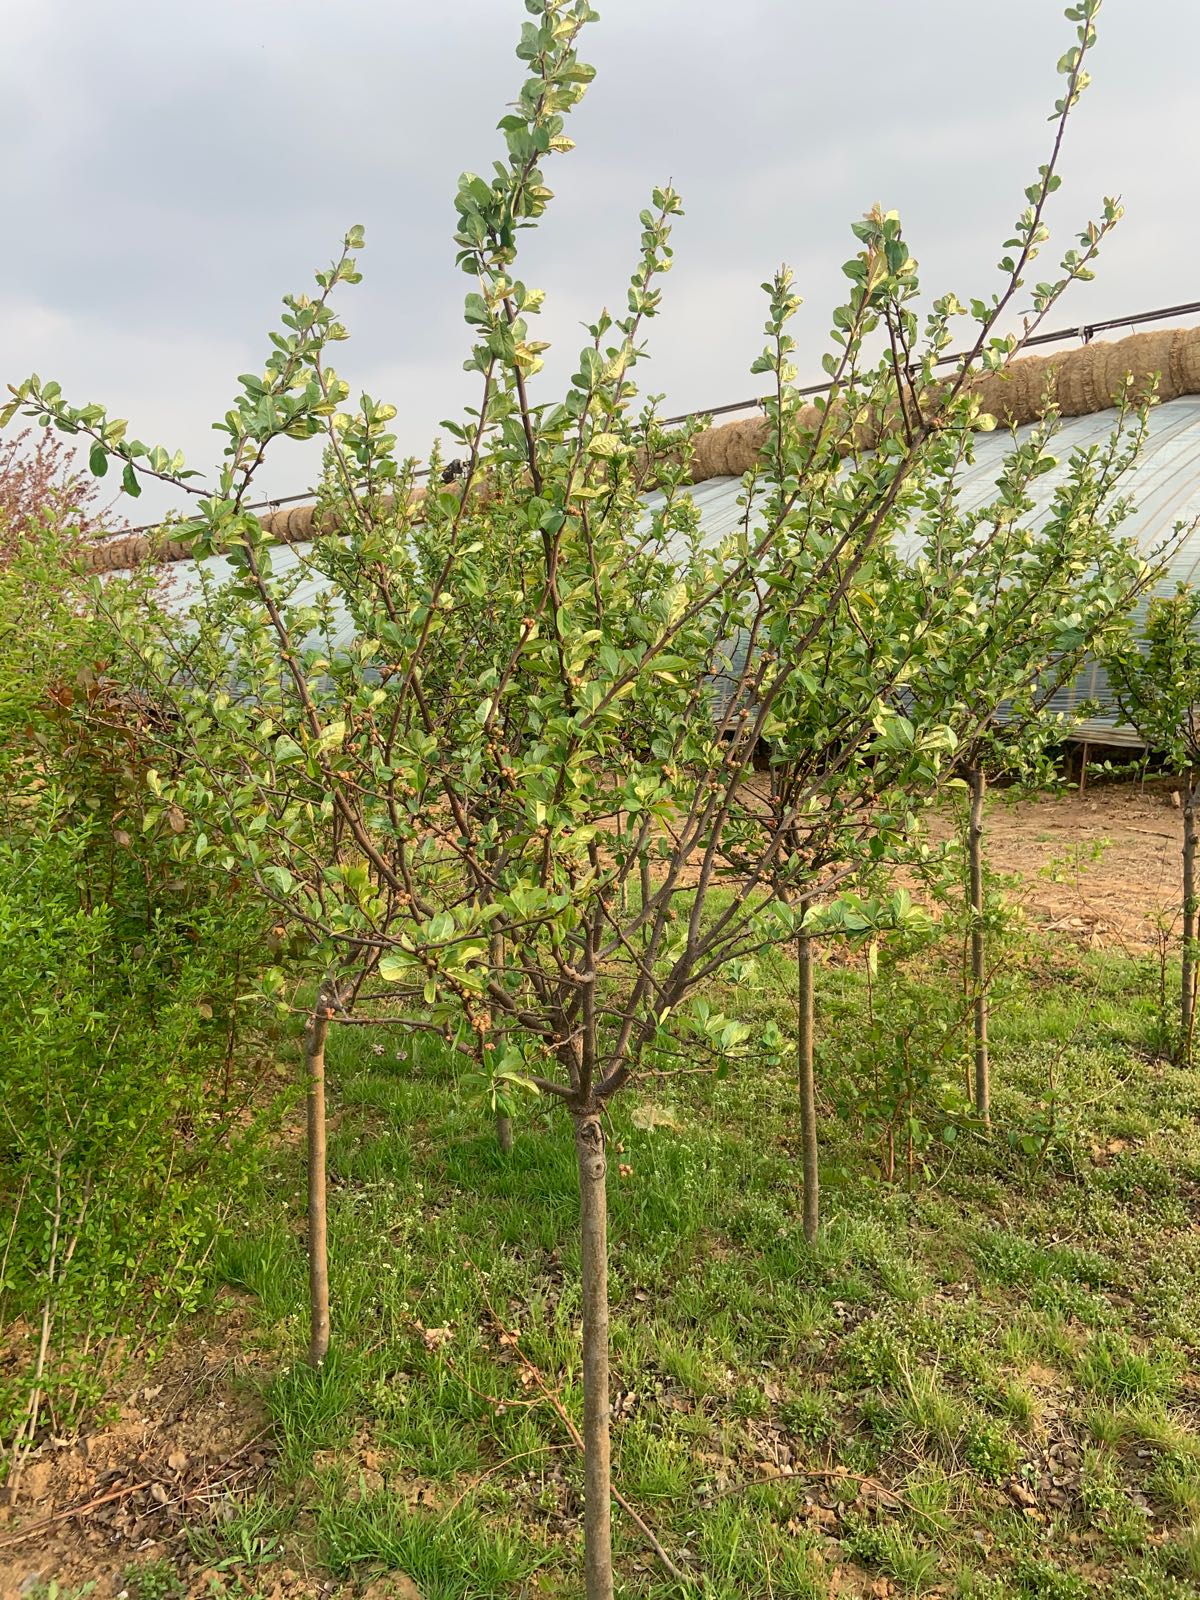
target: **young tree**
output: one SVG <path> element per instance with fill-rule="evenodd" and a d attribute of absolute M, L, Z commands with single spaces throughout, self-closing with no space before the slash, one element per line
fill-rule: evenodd
<path fill-rule="evenodd" d="M 1150 749 L 1164 753 L 1181 776 L 1183 792 L 1182 906 L 1182 963 L 1178 1060 L 1190 1065 L 1194 1043 L 1197 979 L 1196 776 L 1200 761 L 1200 591 L 1182 583 L 1173 594 L 1151 597 L 1140 632 L 1132 629 L 1107 652 L 1105 664 L 1121 713 Z"/>
<path fill-rule="evenodd" d="M 946 503 L 913 568 L 913 583 L 954 599 L 945 657 L 913 674 L 906 685 L 915 722 L 953 720 L 959 734 L 958 761 L 967 785 L 966 852 L 974 1064 L 973 1095 L 976 1111 L 986 1127 L 990 1121 L 984 831 L 984 806 L 989 776 L 1028 777 L 1045 769 L 1047 747 L 1069 732 L 1070 723 L 1048 711 L 1056 692 L 1075 679 L 1086 656 L 1100 654 L 1121 631 L 1135 601 L 1154 577 L 1155 568 L 1121 532 L 1130 502 L 1117 492 L 1145 442 L 1146 412 L 1130 413 L 1122 406 L 1106 442 L 1074 450 L 1047 500 L 1039 504 L 1034 485 L 1061 464 L 1054 452 L 1059 423 L 1051 414 L 1008 454 L 992 500 L 967 513 Z"/>
<path fill-rule="evenodd" d="M 1046 236 L 1042 210 L 1057 182 L 1050 162 L 1032 189 L 1000 294 L 975 306 L 976 339 L 947 379 L 937 366 L 963 307 L 949 295 L 918 325 L 916 271 L 895 216 L 874 210 L 858 227 L 848 303 L 835 313 L 828 400 L 807 410 L 796 395 L 786 325 L 798 306 L 786 271 L 769 283 L 768 347 L 754 369 L 774 375 L 762 469 L 747 480 L 742 527 L 711 549 L 685 486 L 691 436 L 667 436 L 632 384 L 645 320 L 657 313 L 678 196 L 655 190 L 621 317 L 599 314 L 561 401 L 536 405 L 529 390 L 544 348 L 529 330 L 542 298 L 515 275 L 518 234 L 545 211 L 544 158 L 568 147 L 563 118 L 592 77 L 574 47 L 592 13 L 584 0 L 532 0 L 518 52 L 530 74 L 502 128 L 507 154 L 489 179 L 465 174 L 458 191 L 458 262 L 473 281 L 466 303 L 481 402 L 452 432 L 463 454 L 458 480 L 416 496 L 411 465 L 396 460 L 390 408 L 366 396 L 355 409 L 326 352 L 345 333 L 328 303 L 335 285 L 356 280 L 357 229 L 313 297 L 292 297 L 262 377 L 250 376 L 226 420 L 226 463 L 188 528 L 197 554 L 223 553 L 235 575 L 207 582 L 187 639 L 139 611 L 123 616 L 146 683 L 175 717 L 163 750 L 186 749 L 187 769 L 154 779 L 163 801 L 186 820 L 180 846 L 244 872 L 308 944 L 324 983 L 309 1046 L 311 1080 L 321 1021 L 382 1021 L 438 1030 L 495 1094 L 520 1088 L 556 1099 L 572 1118 L 581 1198 L 586 1566 L 588 1600 L 611 1596 L 605 1107 L 648 1061 L 660 1067 L 682 1053 L 743 1054 L 750 1030 L 695 998 L 703 983 L 804 930 L 801 907 L 905 843 L 956 746 L 952 722 L 917 727 L 902 709 L 905 680 L 936 662 L 952 636 L 954 596 L 914 592 L 893 545 L 939 504 L 980 413 L 971 375 L 1005 368 L 1021 341 L 997 332 Z M 326 466 L 312 544 L 277 562 L 262 527 L 245 509 L 255 472 L 278 436 L 326 437 Z M 99 405 L 75 409 L 31 379 L 13 402 L 92 439 L 101 456 L 178 480 L 179 459 L 126 438 Z M 1088 265 L 1118 210 L 1111 202 L 1051 283 L 1036 287 L 1027 333 Z M 1083 86 L 1098 0 L 1071 7 L 1079 43 L 1064 59 L 1057 139 Z M 770 784 L 749 781 L 758 750 L 775 752 Z M 888 351 L 872 360 L 867 343 L 882 331 Z M 653 485 L 663 497 L 648 515 L 642 496 Z"/>

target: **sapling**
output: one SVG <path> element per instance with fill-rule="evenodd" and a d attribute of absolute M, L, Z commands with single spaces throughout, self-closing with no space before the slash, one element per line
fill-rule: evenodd
<path fill-rule="evenodd" d="M 310 1312 L 309 1362 L 315 1367 L 322 1365 L 329 1351 L 331 1325 L 329 1287 L 328 1252 L 325 1057 L 330 1022 L 342 1004 L 335 985 L 327 981 L 321 984 L 304 1028 L 304 1064 L 307 1083 L 306 1106 L 307 1247 L 309 1274 Z"/>
<path fill-rule="evenodd" d="M 812 935 L 803 928 L 808 909 L 807 902 L 801 902 L 801 931 L 796 940 L 797 987 L 796 1000 L 797 1014 L 796 1037 L 797 1074 L 800 1116 L 803 1189 L 803 1230 L 806 1241 L 811 1244 L 816 1240 L 820 1223 L 819 1139 L 816 1088 L 814 1072 L 815 996 Z"/>
<path fill-rule="evenodd" d="M 1104 661 L 1121 714 L 1151 750 L 1164 754 L 1181 777 L 1183 822 L 1181 978 L 1177 1058 L 1190 1065 L 1194 1047 L 1197 977 L 1197 898 L 1196 875 L 1197 831 L 1197 770 L 1200 766 L 1200 590 L 1181 583 L 1173 594 L 1152 596 L 1139 627 L 1132 627 L 1109 651 Z"/>
<path fill-rule="evenodd" d="M 1122 628 L 1139 595 L 1153 581 L 1155 567 L 1122 532 L 1130 501 L 1118 492 L 1139 455 L 1146 431 L 1146 411 L 1120 407 L 1107 441 L 1072 451 L 1049 496 L 1037 496 L 1036 484 L 1061 464 L 1054 451 L 1059 425 L 1050 415 L 1007 455 L 994 498 L 968 513 L 946 507 L 934 539 L 928 540 L 913 570 L 913 583 L 956 598 L 956 623 L 948 627 L 943 660 L 921 664 L 908 680 L 911 712 L 916 722 L 953 720 L 959 734 L 958 757 L 966 789 L 965 862 L 969 929 L 975 1111 L 985 1127 L 990 1123 L 991 1090 L 988 1039 L 988 968 L 984 814 L 989 775 L 1027 779 L 1045 769 L 1048 746 L 1070 733 L 1071 721 L 1049 711 L 1057 691 L 1075 679 L 1086 656 L 1101 653 Z"/>

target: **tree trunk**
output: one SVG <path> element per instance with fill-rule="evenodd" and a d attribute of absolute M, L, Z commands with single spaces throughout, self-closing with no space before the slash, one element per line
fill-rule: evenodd
<path fill-rule="evenodd" d="M 582 1261 L 585 1499 L 585 1567 L 587 1600 L 613 1600 L 614 1590 L 611 1544 L 611 1483 L 609 1405 L 609 1320 L 607 1270 L 606 1160 L 603 1130 L 597 1111 L 575 1112 L 575 1138 L 581 1202 L 581 1253 Z"/>
<path fill-rule="evenodd" d="M 1191 1063 L 1195 1018 L 1196 980 L 1196 936 L 1197 908 L 1195 875 L 1196 859 L 1196 789 L 1194 772 L 1189 768 L 1185 776 L 1183 856 L 1183 941 L 1182 962 L 1180 1063 L 1187 1066 Z"/>
<path fill-rule="evenodd" d="M 326 1170 L 325 1051 L 331 1009 L 326 988 L 323 984 L 304 1031 L 304 1059 L 307 1082 L 307 1238 L 310 1296 L 310 1330 L 309 1363 L 320 1367 L 328 1353 L 330 1338 L 330 1322 L 327 1235 Z"/>
<path fill-rule="evenodd" d="M 513 1130 L 511 1118 L 507 1113 L 497 1110 L 495 1114 L 495 1130 L 499 1149 L 502 1155 L 506 1156 L 511 1153 L 513 1146 Z M 505 962 L 505 941 L 502 933 L 493 933 L 489 943 L 490 961 L 493 977 L 498 981 L 503 982 Z M 488 858 L 489 867 L 493 866 L 495 861 L 495 853 L 489 853 Z"/>
<path fill-rule="evenodd" d="M 968 847 L 971 923 L 971 966 L 973 997 L 974 1065 L 974 1091 L 975 1109 L 986 1127 L 990 1127 L 990 1073 L 987 1030 L 988 1026 L 984 918 L 985 911 L 983 869 L 983 820 L 986 780 L 981 768 L 971 768 L 968 777 L 970 792 L 970 811 L 968 831 Z"/>
<path fill-rule="evenodd" d="M 806 1239 L 811 1245 L 818 1235 L 820 1210 L 819 1193 L 819 1154 L 814 1072 L 814 996 L 812 940 L 803 934 L 797 941 L 797 1066 L 801 1129 L 803 1182 L 803 1230 Z"/>

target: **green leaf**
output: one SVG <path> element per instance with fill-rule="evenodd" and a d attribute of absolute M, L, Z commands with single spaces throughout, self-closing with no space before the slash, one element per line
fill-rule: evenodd
<path fill-rule="evenodd" d="M 281 735 L 276 740 L 274 746 L 274 755 L 276 764 L 284 764 L 304 758 L 304 750 L 294 739 L 287 735 Z"/>
<path fill-rule="evenodd" d="M 588 439 L 587 449 L 590 455 L 603 459 L 611 459 L 627 453 L 628 448 L 620 436 L 612 433 L 595 433 Z"/>

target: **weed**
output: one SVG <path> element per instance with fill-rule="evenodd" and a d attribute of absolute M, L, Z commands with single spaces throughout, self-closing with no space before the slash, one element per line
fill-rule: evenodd
<path fill-rule="evenodd" d="M 979 1418 L 969 1421 L 963 1441 L 963 1456 L 967 1463 L 986 1481 L 1000 1484 L 1012 1475 L 1020 1461 L 1020 1450 L 1010 1434 L 998 1424 L 988 1419 Z"/>
<path fill-rule="evenodd" d="M 1192 1450 L 1186 1453 L 1174 1449 L 1163 1454 L 1146 1480 L 1146 1492 L 1165 1508 L 1172 1517 L 1192 1522 L 1200 1519 L 1200 1459 Z"/>
<path fill-rule="evenodd" d="M 176 1565 L 166 1558 L 133 1565 L 126 1569 L 122 1576 L 122 1582 L 130 1600 L 182 1600 L 186 1592 L 186 1585 L 180 1577 Z"/>
<path fill-rule="evenodd" d="M 1077 1359 L 1076 1368 L 1080 1383 L 1095 1392 L 1122 1400 L 1166 1397 L 1172 1392 L 1177 1381 L 1180 1363 L 1177 1353 L 1162 1349 L 1151 1352 L 1141 1352 L 1133 1348 L 1127 1337 L 1115 1333 L 1094 1337 Z"/>
<path fill-rule="evenodd" d="M 1172 1576 L 1200 1584 L 1200 1522 L 1194 1522 L 1163 1547 L 1161 1556 L 1165 1570 Z"/>
<path fill-rule="evenodd" d="M 853 1528 L 846 1542 L 852 1554 L 902 1584 L 909 1593 L 920 1594 L 931 1585 L 939 1571 L 939 1561 L 936 1552 L 922 1548 L 908 1531 L 893 1525 L 862 1523 Z"/>

